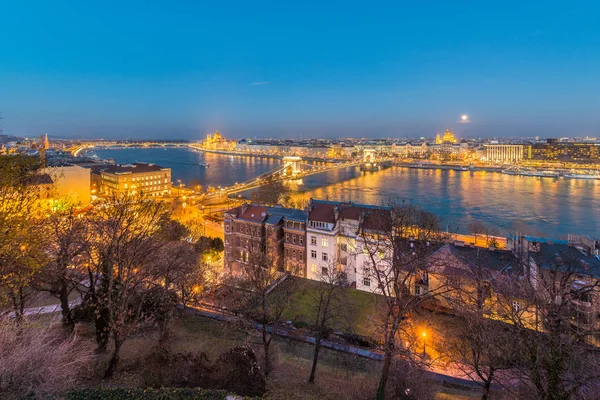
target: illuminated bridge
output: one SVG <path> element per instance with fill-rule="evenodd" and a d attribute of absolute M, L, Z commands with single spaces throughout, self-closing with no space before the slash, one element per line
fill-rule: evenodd
<path fill-rule="evenodd" d="M 91 142 L 79 145 L 76 145 L 68 149 L 75 157 L 79 156 L 81 151 L 95 147 L 104 148 L 120 149 L 121 148 L 139 148 L 162 147 L 188 147 L 189 143 L 175 142 L 151 142 L 153 141 L 145 142 L 113 142 L 103 141 L 101 142 Z"/>
<path fill-rule="evenodd" d="M 358 161 L 341 162 L 325 165 L 319 165 L 304 163 L 302 158 L 297 156 L 287 156 L 283 158 L 283 164 L 253 179 L 227 187 L 221 189 L 214 193 L 209 194 L 206 198 L 206 200 L 237 193 L 257 188 L 271 182 L 297 180 L 309 176 L 337 169 L 358 166 L 362 164 L 362 160 Z"/>

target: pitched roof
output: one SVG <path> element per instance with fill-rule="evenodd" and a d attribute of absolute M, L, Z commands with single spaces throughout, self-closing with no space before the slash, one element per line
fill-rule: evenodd
<path fill-rule="evenodd" d="M 155 164 L 137 163 L 121 165 L 114 165 L 102 170 L 102 172 L 117 174 L 143 173 L 154 172 L 158 172 L 164 170 L 170 170 L 170 168 L 165 168 Z"/>
<path fill-rule="evenodd" d="M 577 248 L 563 243 L 549 242 L 540 243 L 540 248 L 539 252 L 530 252 L 530 254 L 540 267 L 546 269 L 554 269 L 572 272 L 578 274 L 591 276 L 600 278 L 600 258 L 592 254 L 586 254 Z"/>
<path fill-rule="evenodd" d="M 43 174 L 38 174 L 32 175 L 30 179 L 30 183 L 35 185 L 52 184 L 54 183 L 52 178 L 49 174 L 45 173 Z"/>
<path fill-rule="evenodd" d="M 307 214 L 305 211 L 292 208 L 287 208 L 279 206 L 268 207 L 268 213 L 274 215 L 279 215 L 283 217 L 287 220 L 290 220 L 304 222 L 307 220 Z"/>
<path fill-rule="evenodd" d="M 314 200 L 310 201 L 308 219 L 314 221 L 329 223 L 336 223 L 335 210 L 339 205 L 339 203 L 330 202 L 328 201 Z"/>
<path fill-rule="evenodd" d="M 443 275 L 453 277 L 474 277 L 477 273 L 481 279 L 489 279 L 497 275 L 502 272 L 507 273 L 520 273 L 520 268 L 516 258 L 510 251 L 491 250 L 467 247 L 462 247 L 451 244 L 445 244 L 430 256 L 429 263 L 429 271 Z"/>

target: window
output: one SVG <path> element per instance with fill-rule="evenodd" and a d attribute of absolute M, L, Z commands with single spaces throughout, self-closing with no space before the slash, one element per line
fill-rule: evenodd
<path fill-rule="evenodd" d="M 363 285 L 369 287 L 370 287 L 371 281 L 371 275 L 370 268 L 365 268 L 367 267 L 363 268 Z"/>
<path fill-rule="evenodd" d="M 316 259 L 317 257 L 317 251 L 313 250 L 311 250 L 311 257 L 312 259 Z"/>
<path fill-rule="evenodd" d="M 230 226 L 229 228 L 229 224 L 226 224 L 225 227 L 225 231 L 228 232 L 229 232 Z"/>
<path fill-rule="evenodd" d="M 317 243 L 317 237 L 315 236 L 311 236 L 311 245 L 316 245 Z"/>
<path fill-rule="evenodd" d="M 292 250 L 292 259 L 295 260 L 296 260 L 296 250 Z"/>
<path fill-rule="evenodd" d="M 303 262 L 301 261 L 303 261 L 303 253 L 301 250 L 299 253 L 299 261 Z"/>
<path fill-rule="evenodd" d="M 321 244 L 322 242 L 322 247 L 328 247 L 328 239 L 326 238 L 322 238 Z"/>
<path fill-rule="evenodd" d="M 417 296 L 421 295 L 421 286 L 417 285 L 415 287 L 415 295 Z"/>
<path fill-rule="evenodd" d="M 328 253 L 323 252 L 322 255 L 322 261 L 323 261 L 327 262 L 328 260 Z"/>
<path fill-rule="evenodd" d="M 340 250 L 345 251 L 347 251 L 347 244 L 340 244 Z"/>
<path fill-rule="evenodd" d="M 286 233 L 285 237 L 285 241 L 288 242 L 289 242 L 289 233 Z"/>
<path fill-rule="evenodd" d="M 323 276 L 327 276 L 328 272 L 328 268 L 326 267 L 322 267 L 322 271 L 321 271 Z"/>
<path fill-rule="evenodd" d="M 316 264 L 312 264 L 311 266 L 311 270 L 312 272 L 316 272 Z"/>
<path fill-rule="evenodd" d="M 292 243 L 295 244 L 296 244 L 296 235 L 294 235 L 296 234 L 292 235 Z"/>
<path fill-rule="evenodd" d="M 302 245 L 303 245 L 303 236 L 299 236 L 299 244 Z"/>
<path fill-rule="evenodd" d="M 521 311 L 523 307 L 521 302 L 514 300 L 512 302 L 512 308 L 514 312 L 519 312 Z"/>

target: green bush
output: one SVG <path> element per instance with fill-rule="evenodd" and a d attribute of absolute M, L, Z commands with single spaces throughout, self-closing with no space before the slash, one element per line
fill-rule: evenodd
<path fill-rule="evenodd" d="M 142 389 L 124 388 L 102 389 L 98 388 L 96 389 L 79 389 L 68 392 L 66 396 L 66 400 L 222 400 L 226 399 L 227 392 L 218 390 L 208 390 L 197 388 L 180 388 Z"/>

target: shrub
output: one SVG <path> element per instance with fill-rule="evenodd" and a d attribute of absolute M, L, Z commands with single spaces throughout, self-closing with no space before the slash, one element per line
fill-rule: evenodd
<path fill-rule="evenodd" d="M 159 347 L 149 356 L 143 360 L 142 377 L 146 386 L 151 387 L 184 387 L 193 388 L 200 387 L 210 389 L 223 389 L 244 396 L 262 396 L 266 391 L 266 383 L 264 375 L 257 361 L 255 353 L 249 348 L 240 346 L 223 353 L 213 365 L 209 364 L 208 359 L 204 353 L 182 353 L 172 354 L 169 350 Z"/>
<path fill-rule="evenodd" d="M 220 356 L 215 364 L 215 369 L 213 379 L 218 383 L 219 387 L 232 391 L 240 395 L 247 396 L 262 396 L 266 391 L 266 381 L 263 373 L 257 361 L 255 353 L 249 348 L 244 346 L 239 346 L 231 349 Z"/>
<path fill-rule="evenodd" d="M 98 388 L 96 389 L 81 389 L 68 392 L 66 396 L 66 400 L 225 400 L 228 392 L 216 390 L 194 389 L 184 388 L 138 389 L 115 388 L 113 389 L 106 389 Z"/>
<path fill-rule="evenodd" d="M 29 396 L 44 398 L 60 392 L 72 386 L 80 376 L 90 368 L 93 360 L 93 345 L 84 341 L 73 335 L 67 335 L 61 327 L 54 327 L 48 324 L 35 324 L 25 319 L 20 326 L 16 326 L 12 321 L 0 321 L 0 392 L 6 393 L 13 398 Z"/>
<path fill-rule="evenodd" d="M 163 347 L 158 347 L 144 360 L 143 365 L 142 377 L 146 386 L 158 388 L 167 386 L 182 387 L 204 387 L 206 388 L 215 387 L 211 379 L 211 369 L 208 362 L 208 359 L 204 353 L 181 353 L 173 354 L 168 350 Z"/>

